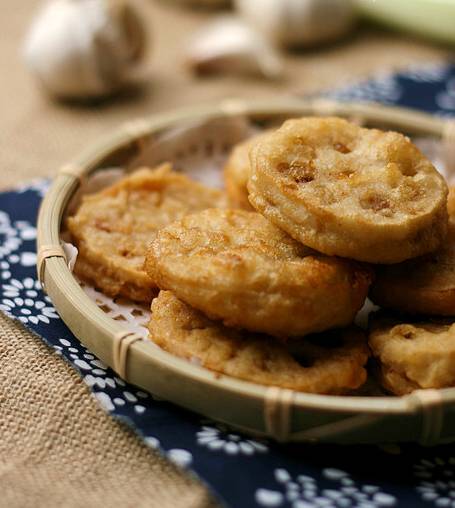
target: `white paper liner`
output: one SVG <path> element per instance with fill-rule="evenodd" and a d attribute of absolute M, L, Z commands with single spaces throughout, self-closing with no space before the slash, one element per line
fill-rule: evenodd
<path fill-rule="evenodd" d="M 79 192 L 75 195 L 70 204 L 67 213 L 73 213 L 80 201 L 82 195 L 96 192 L 120 179 L 127 173 L 141 166 L 153 167 L 163 162 L 171 161 L 176 169 L 183 172 L 192 178 L 212 187 L 222 187 L 222 168 L 231 147 L 235 144 L 257 132 L 257 128 L 253 126 L 243 117 L 233 117 L 225 119 L 193 124 L 167 132 L 161 136 L 151 140 L 143 149 L 142 153 L 125 168 L 110 168 L 96 173 L 85 181 Z M 122 323 L 126 328 L 147 337 L 148 331 L 146 327 L 150 317 L 149 307 L 123 298 L 111 298 L 92 286 L 80 281 L 81 286 L 87 295 L 111 318 Z M 455 166 L 450 172 L 445 168 L 442 143 L 438 139 L 430 138 L 419 138 L 412 140 L 430 160 L 451 185 L 455 185 Z M 66 234 L 62 232 L 62 244 L 68 259 L 68 267 L 73 270 L 77 256 L 77 248 L 69 242 Z M 369 313 L 377 308 L 368 299 L 354 321 L 362 328 L 366 327 Z"/>

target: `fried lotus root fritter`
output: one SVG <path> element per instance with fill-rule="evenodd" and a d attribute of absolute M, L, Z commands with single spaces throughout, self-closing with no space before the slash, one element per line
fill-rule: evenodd
<path fill-rule="evenodd" d="M 455 187 L 451 187 L 449 190 L 448 201 L 448 205 L 449 221 L 455 225 Z"/>
<path fill-rule="evenodd" d="M 373 301 L 380 306 L 411 313 L 418 313 L 432 315 L 455 316 L 455 192 L 451 189 L 448 202 L 449 216 L 448 234 L 439 250 L 433 253 L 395 265 L 378 267 L 375 282 L 372 287 L 370 296 Z"/>
<path fill-rule="evenodd" d="M 455 224 L 450 224 L 449 231 L 443 247 L 434 253 L 395 265 L 378 267 L 376 274 L 376 280 L 370 292 L 370 299 L 379 306 L 414 314 L 420 314 L 450 316 L 455 316 Z"/>
<path fill-rule="evenodd" d="M 84 196 L 82 203 L 74 216 L 68 219 L 68 228 L 79 251 L 75 269 L 77 275 L 95 285 L 108 295 L 114 297 L 119 295 L 139 301 L 150 302 L 156 291 L 156 287 L 143 268 L 144 260 L 147 247 L 159 229 L 189 213 L 210 207 L 225 206 L 225 198 L 221 192 L 190 180 L 185 175 L 172 172 L 170 164 L 165 164 L 155 169 L 140 169 L 109 187 L 95 194 Z"/>
<path fill-rule="evenodd" d="M 181 301 L 171 291 L 162 291 L 152 304 L 152 315 L 149 325 L 150 337 L 158 346 L 172 354 L 198 363 L 205 368 L 240 379 L 265 385 L 271 385 L 305 392 L 327 394 L 341 394 L 361 386 L 366 378 L 365 366 L 369 354 L 364 335 L 360 329 L 354 327 L 328 332 L 317 339 L 310 337 L 297 342 L 293 341 L 287 345 L 273 338 L 227 328 L 220 323 L 212 321 L 200 312 Z"/>
<path fill-rule="evenodd" d="M 250 158 L 252 175 L 248 183 L 249 199 L 253 206 L 275 224 L 306 245 L 329 255 L 336 255 L 373 263 L 395 263 L 433 251 L 439 247 L 446 233 L 447 221 L 447 187 L 441 175 L 409 139 L 398 133 L 362 128 L 340 118 L 323 118 L 309 117 L 284 122 L 282 127 L 266 138 L 255 143 L 250 150 Z"/>
<path fill-rule="evenodd" d="M 402 319 L 389 316 L 379 313 L 370 317 L 369 344 L 373 354 L 377 358 L 379 365 L 379 377 L 384 388 L 396 395 L 404 395 L 417 389 L 455 387 L 455 325 L 452 320 L 443 319 L 425 322 L 407 322 Z"/>
<path fill-rule="evenodd" d="M 233 207 L 248 210 L 254 210 L 248 199 L 247 183 L 251 173 L 249 155 L 249 150 L 251 145 L 263 138 L 272 131 L 267 131 L 256 135 L 234 146 L 224 167 L 224 178 L 226 190 L 228 196 L 229 204 Z"/>
<path fill-rule="evenodd" d="M 147 252 L 145 267 L 152 280 L 162 289 L 172 290 L 182 300 L 214 319 L 222 319 L 225 325 L 280 336 L 299 336 L 349 324 L 364 302 L 372 276 L 370 269 L 353 262 L 319 254 L 297 242 L 257 213 L 240 210 L 222 210 L 212 209 L 189 215 L 159 231 Z"/>

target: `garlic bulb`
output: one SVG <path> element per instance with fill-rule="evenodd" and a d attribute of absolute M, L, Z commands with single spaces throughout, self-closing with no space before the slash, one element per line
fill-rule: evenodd
<path fill-rule="evenodd" d="M 51 94 L 62 98 L 84 98 L 102 96 L 113 92 L 124 84 L 134 66 L 141 59 L 145 45 L 145 30 L 139 15 L 132 5 L 118 0 L 51 0 L 46 4 L 33 23 L 27 36 L 24 47 L 24 56 L 27 65 Z"/>
<path fill-rule="evenodd" d="M 227 73 L 258 74 L 268 78 L 278 78 L 282 72 L 282 64 L 280 58 L 273 47 L 259 34 L 242 21 L 233 17 L 226 16 L 215 20 L 198 32 L 193 40 L 186 49 L 186 57 L 189 64 L 194 70 L 200 73 L 213 73 L 218 72 Z"/>
<path fill-rule="evenodd" d="M 237 10 L 242 17 L 276 45 L 287 47 L 310 46 L 336 39 L 349 31 L 353 24 L 354 18 L 354 8 L 351 0 L 236 0 L 235 5 Z"/>

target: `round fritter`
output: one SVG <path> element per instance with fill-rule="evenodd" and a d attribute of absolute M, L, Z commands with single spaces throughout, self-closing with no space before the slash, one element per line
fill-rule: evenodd
<path fill-rule="evenodd" d="M 170 291 L 162 291 L 152 304 L 152 316 L 149 324 L 150 338 L 163 349 L 174 355 L 188 359 L 216 372 L 264 385 L 270 385 L 307 392 L 325 394 L 339 394 L 357 388 L 363 384 L 366 378 L 365 366 L 369 352 L 363 332 L 355 327 L 323 333 L 320 337 L 313 336 L 285 344 L 271 337 L 257 335 L 225 327 L 221 323 L 212 321 L 200 312 L 181 301 Z"/>
<path fill-rule="evenodd" d="M 455 187 L 451 187 L 449 190 L 448 201 L 448 205 L 449 221 L 455 225 Z"/>
<path fill-rule="evenodd" d="M 353 262 L 319 254 L 297 242 L 257 213 L 240 210 L 225 210 L 213 209 L 189 215 L 159 231 L 147 252 L 145 267 L 152 280 L 162 289 L 170 289 L 182 300 L 215 319 L 222 319 L 225 325 L 281 336 L 298 336 L 349 324 L 363 304 L 371 281 L 371 271 Z"/>
<path fill-rule="evenodd" d="M 405 322 L 397 318 L 380 314 L 370 317 L 370 325 L 369 344 L 373 354 L 377 358 L 379 365 L 380 378 L 384 388 L 397 395 L 404 395 L 416 389 L 431 388 L 455 387 L 455 325 L 453 321 L 445 320 L 430 322 Z"/>
<path fill-rule="evenodd" d="M 263 140 L 255 143 L 250 150 L 250 158 L 252 175 L 248 183 L 249 200 L 256 209 L 296 239 L 321 252 L 374 263 L 395 263 L 433 251 L 438 248 L 446 233 L 447 221 L 447 187 L 442 177 L 420 151 L 402 134 L 362 128 L 339 118 L 323 118 L 309 117 L 285 122 L 282 127 Z"/>
<path fill-rule="evenodd" d="M 211 207 L 224 206 L 225 198 L 220 191 L 208 188 L 190 180 L 184 175 L 172 172 L 169 163 L 154 169 L 140 169 L 111 186 L 95 194 L 84 196 L 82 203 L 74 216 L 68 219 L 68 228 L 79 251 L 75 269 L 77 275 L 95 285 L 111 297 L 120 295 L 139 301 L 149 302 L 156 293 L 156 287 L 143 268 L 144 260 L 147 247 L 160 228 L 189 213 Z"/>
<path fill-rule="evenodd" d="M 454 194 L 452 189 L 449 198 L 449 222 L 448 233 L 440 249 L 433 253 L 395 265 L 378 267 L 375 282 L 372 287 L 370 296 L 373 301 L 380 306 L 411 313 L 418 313 L 432 315 L 455 316 L 455 210 L 450 200 L 454 201 Z"/>
<path fill-rule="evenodd" d="M 442 248 L 434 253 L 398 264 L 379 267 L 376 272 L 376 280 L 370 292 L 370 299 L 379 306 L 415 314 L 415 313 L 446 316 L 455 316 L 455 225 L 450 224 L 448 235 Z"/>
<path fill-rule="evenodd" d="M 267 131 L 256 135 L 234 146 L 224 167 L 224 180 L 229 202 L 232 207 L 248 210 L 254 210 L 248 199 L 247 183 L 251 173 L 249 157 L 249 150 L 252 144 L 263 138 L 272 131 Z"/>

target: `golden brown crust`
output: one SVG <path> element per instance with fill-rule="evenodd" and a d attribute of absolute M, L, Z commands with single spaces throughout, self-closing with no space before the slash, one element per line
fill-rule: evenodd
<path fill-rule="evenodd" d="M 298 336 L 349 324 L 363 304 L 371 279 L 371 271 L 357 263 L 319 254 L 297 242 L 257 213 L 240 210 L 221 210 L 213 209 L 186 216 L 160 231 L 147 252 L 145 267 L 149 275 L 161 289 L 171 289 L 181 299 L 214 319 L 222 319 L 225 325 L 281 336 Z"/>
<path fill-rule="evenodd" d="M 94 261 L 90 261 L 90 250 L 87 258 L 85 247 L 80 245 L 75 269 L 75 273 L 82 279 L 89 282 L 102 290 L 107 295 L 114 298 L 120 295 L 135 301 L 142 302 L 150 302 L 158 292 L 158 288 L 151 283 L 150 279 L 146 273 L 135 269 L 129 270 L 123 266 L 123 273 L 119 274 L 116 263 L 106 260 L 101 264 L 98 259 Z"/>
<path fill-rule="evenodd" d="M 403 396 L 421 388 L 418 384 L 413 382 L 406 377 L 406 375 L 398 373 L 394 369 L 384 365 L 380 365 L 375 369 L 376 379 L 386 391 L 398 396 Z"/>
<path fill-rule="evenodd" d="M 75 271 L 81 278 L 94 284 L 107 294 L 114 297 L 120 295 L 139 301 L 150 301 L 156 291 L 156 287 L 143 269 L 146 248 L 156 234 L 157 230 L 190 212 L 201 210 L 208 207 L 225 206 L 224 197 L 220 191 L 208 188 L 190 180 L 185 176 L 171 171 L 170 165 L 166 164 L 154 169 L 142 169 L 137 171 L 111 186 L 95 194 L 85 196 L 76 214 L 68 219 L 68 228 L 79 251 Z"/>
<path fill-rule="evenodd" d="M 250 138 L 234 146 L 224 167 L 224 180 L 230 206 L 234 208 L 238 208 L 251 211 L 254 210 L 248 199 L 247 183 L 251 173 L 249 157 L 249 150 L 254 143 L 264 138 L 270 131 L 265 131 Z"/>
<path fill-rule="evenodd" d="M 451 187 L 450 189 L 449 187 L 448 202 L 448 207 L 449 221 L 455 225 L 455 187 Z"/>
<path fill-rule="evenodd" d="M 265 385 L 270 385 L 307 392 L 326 394 L 340 394 L 359 387 L 366 379 L 365 365 L 368 358 L 368 350 L 363 332 L 355 327 L 331 332 L 318 338 L 311 338 L 286 345 L 270 337 L 251 334 L 247 332 L 233 330 L 213 321 L 180 300 L 171 291 L 162 291 L 152 304 L 152 315 L 149 327 L 151 339 L 162 348 L 172 354 L 198 363 L 204 367 L 222 374 Z"/>
<path fill-rule="evenodd" d="M 379 313 L 370 317 L 369 344 L 373 354 L 379 360 L 379 376 L 384 388 L 398 395 L 403 395 L 419 388 L 441 388 L 455 386 L 455 325 L 452 320 L 437 320 L 425 322 L 405 322 L 401 319 Z"/>
<path fill-rule="evenodd" d="M 433 251 L 439 246 L 446 233 L 447 221 L 447 187 L 442 177 L 409 139 L 398 133 L 361 128 L 340 118 L 313 118 L 286 121 L 283 126 L 265 139 L 254 144 L 250 151 L 252 175 L 248 183 L 249 200 L 256 209 L 299 241 L 321 252 L 374 263 L 395 263 Z"/>
<path fill-rule="evenodd" d="M 452 203 L 455 199 L 453 188 L 449 197 L 449 226 L 447 236 L 441 248 L 434 253 L 395 265 L 378 267 L 376 274 L 376 279 L 371 289 L 370 296 L 373 301 L 380 306 L 406 312 L 432 315 L 455 316 L 455 210 Z"/>

